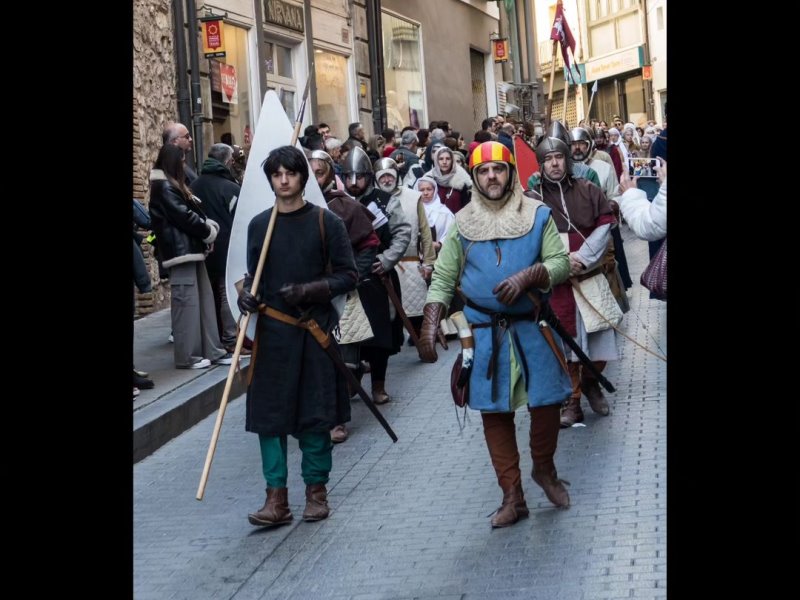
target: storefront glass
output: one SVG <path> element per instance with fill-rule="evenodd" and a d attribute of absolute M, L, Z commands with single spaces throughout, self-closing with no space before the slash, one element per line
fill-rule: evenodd
<path fill-rule="evenodd" d="M 428 121 L 424 101 L 420 29 L 418 25 L 384 12 L 382 16 L 382 29 L 384 60 L 384 70 L 387 110 L 387 126 L 399 132 L 404 127 L 410 125 L 416 128 L 427 127 Z"/>
<path fill-rule="evenodd" d="M 229 142 L 227 133 L 231 136 L 230 144 L 244 145 L 244 129 L 251 124 L 251 104 L 249 88 L 249 68 L 247 38 L 248 33 L 246 29 L 226 23 L 224 33 L 226 56 L 219 59 L 209 59 L 211 86 L 213 139 L 214 143 L 222 141 L 225 134 L 225 143 Z"/>
<path fill-rule="evenodd" d="M 348 138 L 348 126 L 350 122 L 349 88 L 347 66 L 347 57 L 317 49 L 315 49 L 315 72 L 317 103 L 317 123 L 325 123 L 330 126 L 331 134 L 343 141 Z"/>

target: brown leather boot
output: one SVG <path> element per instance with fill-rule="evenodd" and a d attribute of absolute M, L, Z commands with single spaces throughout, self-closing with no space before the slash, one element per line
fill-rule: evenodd
<path fill-rule="evenodd" d="M 591 379 L 583 378 L 581 381 L 581 389 L 586 396 L 592 410 L 596 413 L 602 416 L 608 416 L 610 413 L 610 407 L 600 387 L 599 382 L 595 379 Z"/>
<path fill-rule="evenodd" d="M 561 411 L 560 424 L 562 428 L 570 427 L 575 423 L 584 421 L 584 416 L 580 404 L 581 399 L 580 378 L 581 367 L 580 363 L 574 362 L 568 362 L 568 369 L 573 392 L 563 406 Z"/>
<path fill-rule="evenodd" d="M 309 522 L 318 521 L 329 517 L 329 509 L 327 501 L 327 492 L 325 484 L 312 484 L 306 486 L 306 506 L 302 517 L 304 521 Z"/>
<path fill-rule="evenodd" d="M 563 484 L 569 485 L 569 482 L 562 480 L 557 477 L 557 473 L 554 467 L 550 468 L 537 468 L 535 464 L 531 475 L 533 479 L 538 485 L 542 487 L 548 499 L 555 505 L 560 508 L 568 508 L 570 505 L 570 498 L 568 493 Z"/>
<path fill-rule="evenodd" d="M 288 490 L 286 487 L 280 488 L 268 488 L 266 490 L 267 496 L 265 504 L 259 511 L 248 515 L 249 522 L 254 525 L 264 527 L 271 527 L 289 523 L 293 520 L 293 516 L 288 505 Z"/>
<path fill-rule="evenodd" d="M 515 524 L 518 520 L 529 516 L 529 510 L 525 501 L 523 491 L 521 485 L 505 490 L 501 506 L 497 510 L 491 521 L 492 528 L 506 527 Z"/>
<path fill-rule="evenodd" d="M 372 396 L 373 402 L 377 405 L 383 404 L 387 403 L 391 401 L 391 397 L 387 394 L 384 388 L 385 381 L 381 380 L 376 380 L 372 382 Z"/>

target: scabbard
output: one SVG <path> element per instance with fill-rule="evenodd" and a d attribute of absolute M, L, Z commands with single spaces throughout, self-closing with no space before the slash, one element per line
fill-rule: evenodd
<path fill-rule="evenodd" d="M 544 320 L 561 338 L 572 350 L 583 365 L 609 393 L 616 392 L 615 388 L 597 369 L 593 363 L 570 334 L 566 331 L 548 302 L 537 298 L 533 293 L 529 292 L 527 294 L 538 308 L 539 312 L 539 318 Z"/>
<path fill-rule="evenodd" d="M 352 389 L 354 389 L 394 442 L 398 441 L 397 436 L 376 406 L 371 398 L 362 387 L 359 382 L 347 366 L 333 345 L 330 336 L 323 331 L 314 319 L 304 320 L 305 326 L 331 359 L 336 367 L 345 377 L 349 383 Z"/>
<path fill-rule="evenodd" d="M 404 310 L 391 280 L 386 274 L 381 274 L 380 278 L 386 289 L 388 296 L 401 318 L 403 323 L 416 347 L 419 347 L 419 338 Z"/>

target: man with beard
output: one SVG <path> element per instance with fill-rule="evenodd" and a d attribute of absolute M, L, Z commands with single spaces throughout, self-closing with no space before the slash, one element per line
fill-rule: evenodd
<path fill-rule="evenodd" d="M 394 268 L 406 252 L 411 238 L 411 226 L 406 217 L 399 198 L 374 187 L 374 175 L 372 165 L 366 152 L 356 145 L 348 155 L 343 164 L 345 190 L 374 215 L 373 226 L 381 242 L 379 252 L 371 267 L 369 278 L 360 282 L 358 289 L 361 300 L 375 337 L 362 343 L 361 356 L 370 366 L 373 402 L 383 404 L 392 400 L 384 388 L 389 356 L 401 351 L 403 339 L 403 326 L 401 318 L 389 300 L 387 290 L 380 277 L 388 277 L 399 297 L 401 293 L 399 280 Z"/>
<path fill-rule="evenodd" d="M 322 150 L 311 151 L 310 165 L 330 210 L 342 219 L 347 230 L 355 260 L 359 282 L 369 278 L 372 266 L 375 260 L 380 241 L 372 225 L 373 215 L 367 208 L 354 200 L 344 192 L 337 189 L 334 171 L 333 158 Z M 339 344 L 345 364 L 353 371 L 359 381 L 364 371 L 360 359 L 360 344 L 356 343 Z M 350 436 L 344 423 L 336 425 L 331 431 L 331 440 L 335 443 L 343 442 Z"/>
<path fill-rule="evenodd" d="M 438 359 L 435 347 L 437 329 L 456 290 L 464 298 L 466 319 L 471 323 L 475 340 L 474 362 L 468 381 L 468 401 L 470 408 L 481 411 L 486 443 L 503 497 L 502 503 L 491 520 L 492 527 L 509 527 L 529 514 L 522 487 L 514 416 L 517 409 L 525 406 L 531 415 L 529 441 L 533 465 L 532 478 L 544 491 L 550 501 L 558 507 L 567 508 L 570 503 L 568 492 L 558 477 L 554 462 L 558 436 L 560 406 L 570 394 L 569 379 L 562 366 L 564 357 L 559 336 L 548 329 L 544 331 L 537 326 L 536 308 L 531 296 L 540 296 L 568 277 L 569 261 L 549 209 L 542 202 L 525 196 L 514 172 L 514 156 L 499 142 L 489 141 L 477 146 L 470 156 L 473 184 L 472 201 L 457 214 L 439 254 L 426 302 L 418 352 L 422 361 L 434 362 Z"/>
<path fill-rule="evenodd" d="M 373 167 L 379 189 L 399 198 L 403 211 L 411 226 L 411 239 L 404 256 L 396 267 L 401 286 L 404 311 L 418 334 L 422 319 L 422 311 L 427 290 L 427 284 L 430 280 L 436 255 L 433 243 L 432 232 L 419 191 L 397 185 L 400 178 L 398 164 L 390 158 L 382 158 L 374 163 Z M 409 339 L 409 344 L 413 343 L 413 339 Z"/>
<path fill-rule="evenodd" d="M 330 357 L 307 328 L 308 319 L 313 319 L 325 333 L 329 333 L 339 320 L 330 298 L 355 289 L 357 278 L 350 241 L 343 221 L 332 212 L 305 201 L 302 194 L 310 173 L 304 154 L 293 146 L 281 146 L 271 151 L 262 167 L 275 195 L 275 206 L 253 217 L 247 231 L 247 270 L 237 304 L 242 312 L 258 313 L 246 401 L 246 429 L 259 435 L 263 474 L 267 483 L 266 502 L 260 510 L 248 516 L 250 523 L 264 528 L 290 523 L 293 518 L 287 499 L 287 435 L 298 438 L 302 456 L 301 473 L 306 486 L 306 504 L 303 521 L 316 521 L 329 516 L 326 485 L 332 466 L 332 445 L 329 432 L 335 425 L 350 420 L 350 409 L 345 378 L 336 368 Z M 256 295 L 250 291 L 273 210 L 278 210 L 268 254 Z"/>
<path fill-rule="evenodd" d="M 546 137 L 536 148 L 537 159 L 542 169 L 542 180 L 537 188 L 528 193 L 543 200 L 551 209 L 559 233 L 568 238 L 569 260 L 569 276 L 583 279 L 602 271 L 611 233 L 611 227 L 616 224 L 610 204 L 600 188 L 584 179 L 573 178 L 569 148 L 560 138 Z M 551 302 L 554 311 L 567 332 L 572 335 L 600 373 L 608 361 L 618 359 L 615 333 L 613 327 L 588 334 L 575 300 L 571 283 L 567 282 L 554 286 Z M 580 406 L 581 390 L 585 394 L 593 411 L 605 417 L 611 412 L 597 380 L 582 366 L 571 350 L 567 359 L 573 392 L 561 413 L 561 427 L 568 427 L 585 419 Z"/>

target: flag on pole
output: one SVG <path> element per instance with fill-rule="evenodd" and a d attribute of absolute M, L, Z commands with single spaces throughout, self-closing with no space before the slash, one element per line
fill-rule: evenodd
<path fill-rule="evenodd" d="M 597 92 L 598 86 L 598 82 L 596 79 L 591 89 L 591 93 L 594 94 Z"/>
<path fill-rule="evenodd" d="M 551 31 L 550 39 L 560 42 L 561 51 L 564 64 L 569 69 L 570 64 L 567 51 L 567 47 L 572 51 L 573 57 L 575 53 L 576 42 L 566 21 L 563 11 L 563 5 L 561 0 L 558 0 L 554 22 Z"/>

